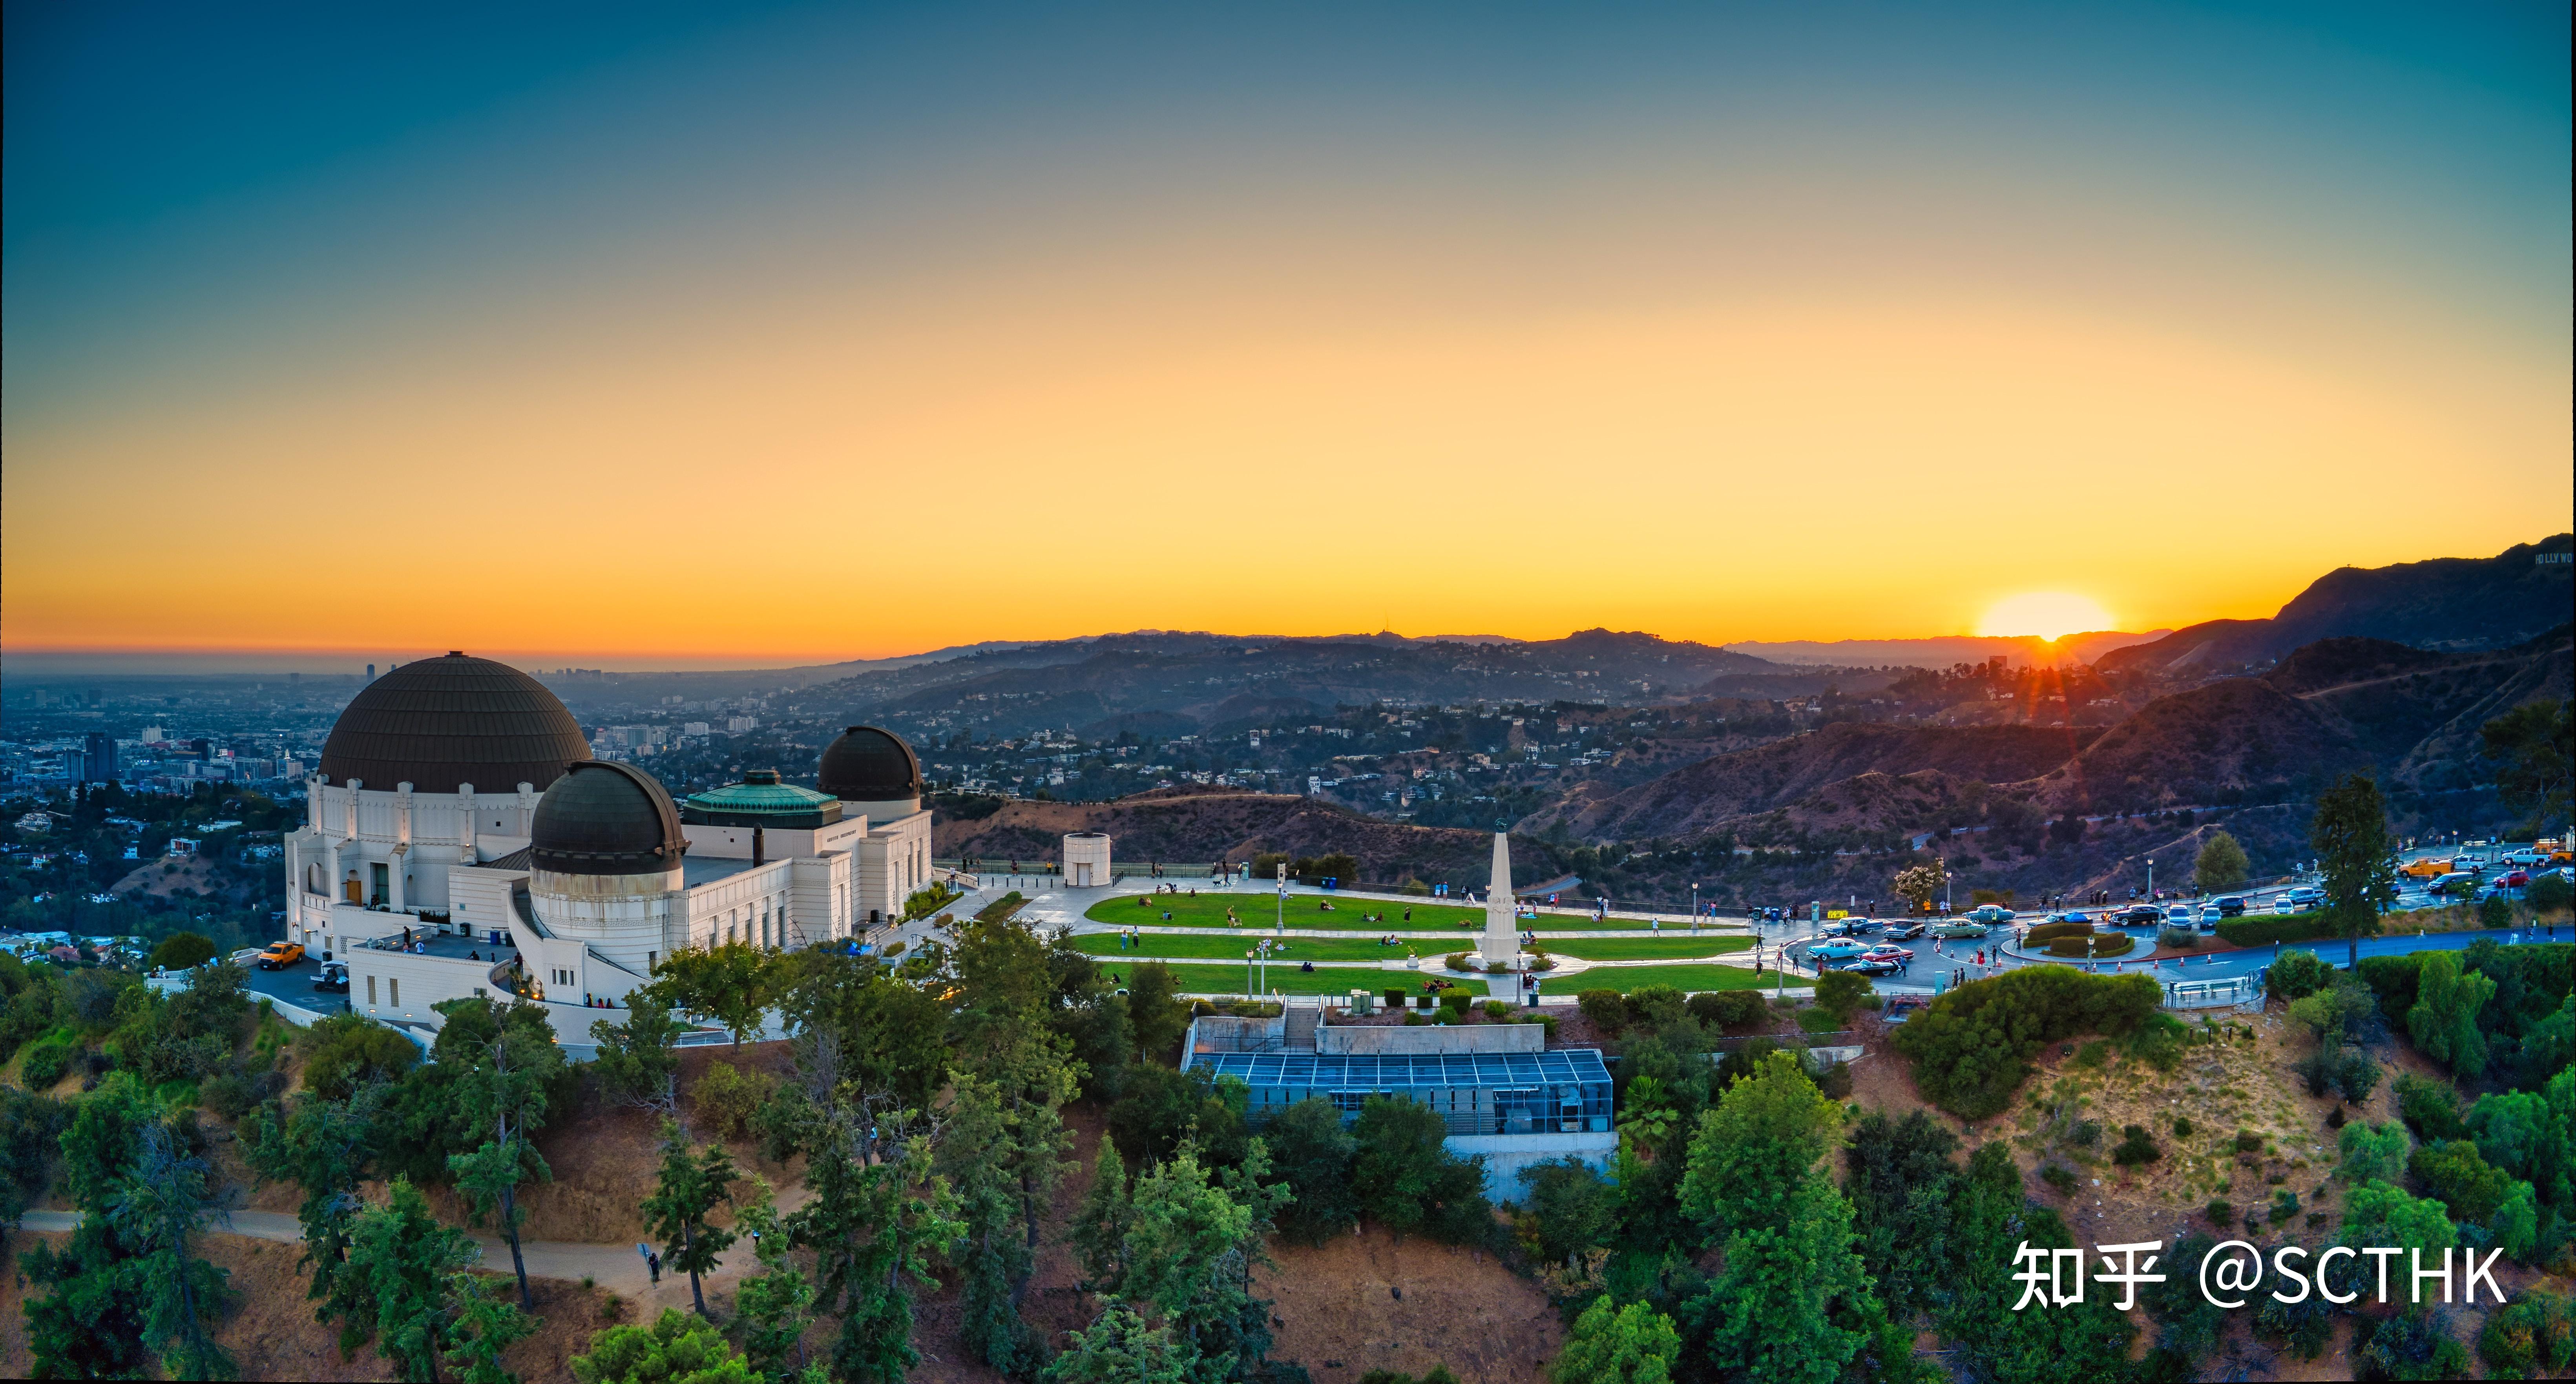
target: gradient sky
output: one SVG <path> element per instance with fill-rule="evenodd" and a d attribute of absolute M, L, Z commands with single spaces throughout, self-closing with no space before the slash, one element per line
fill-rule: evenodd
<path fill-rule="evenodd" d="M 1881 638 L 1966 632 L 2014 593 L 2080 593 L 2131 629 L 2266 613 L 2330 567 L 2493 552 L 2572 522 L 2568 6 L 1241 6 L 989 7 L 11 5 L 6 20 L 5 292 L 0 294 L 0 647 L 475 651 L 613 665 L 828 659 L 1135 628 L 1553 635 L 1598 624 L 1700 639 Z"/>

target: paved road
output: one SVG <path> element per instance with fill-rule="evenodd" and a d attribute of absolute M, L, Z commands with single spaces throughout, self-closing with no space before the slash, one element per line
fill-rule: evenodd
<path fill-rule="evenodd" d="M 2282 951 L 2307 951 L 2340 968 L 2346 964 L 2350 945 L 2341 939 L 2242 949 L 2148 963 L 2132 961 L 2116 965 L 2118 973 L 2134 973 L 2146 968 L 2161 982 L 2225 980 L 2247 977 L 2271 965 Z M 2361 940 L 2360 956 L 2399 955 L 2420 951 L 2464 949 L 2483 937 L 2507 944 L 2576 940 L 2576 931 L 2561 926 L 2553 931 L 2533 929 L 2390 935 Z M 1881 991 L 1931 993 L 1933 973 L 1964 966 L 1974 970 L 1971 959 L 1981 946 L 1992 963 L 1997 957 L 1996 939 L 1951 940 L 1936 952 L 1930 938 L 1907 944 L 1916 956 L 1912 975 L 1877 978 L 1873 984 Z M 2006 956 L 1977 975 L 2030 965 L 2079 963 L 2034 961 Z M 2113 974 L 2115 963 L 2090 963 L 2096 973 Z M 1792 945 L 1793 953 L 1803 955 L 1803 942 Z"/>

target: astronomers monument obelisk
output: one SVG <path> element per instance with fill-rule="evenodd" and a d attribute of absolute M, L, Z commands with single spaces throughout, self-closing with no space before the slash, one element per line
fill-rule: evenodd
<path fill-rule="evenodd" d="M 1517 920 L 1511 878 L 1507 834 L 1498 831 L 1494 837 L 1491 882 L 1485 904 L 1485 925 L 1480 939 L 1479 955 L 1482 962 L 1512 964 L 1519 953 Z"/>

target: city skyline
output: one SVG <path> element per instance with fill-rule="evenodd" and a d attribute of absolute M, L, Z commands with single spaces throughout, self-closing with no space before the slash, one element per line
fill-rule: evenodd
<path fill-rule="evenodd" d="M 2494 553 L 2570 526 L 2567 14 L 2562 5 L 2444 14 L 2353 8 L 1877 11 L 1308 10 L 1293 14 L 605 7 L 407 17 L 279 8 L 216 16 L 152 5 L 8 14 L 1 650 L 480 652 L 624 667 L 823 662 L 1150 627 L 1309 635 L 1381 628 L 1547 638 L 1598 625 L 1710 642 L 1976 634 L 2031 595 L 2086 601 L 2128 631 L 2268 614 L 2328 569 Z"/>

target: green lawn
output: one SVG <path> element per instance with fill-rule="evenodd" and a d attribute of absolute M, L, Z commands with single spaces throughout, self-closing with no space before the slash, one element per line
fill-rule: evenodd
<path fill-rule="evenodd" d="M 1098 933 L 1076 936 L 1073 944 L 1087 953 L 1104 956 L 1217 959 L 1249 949 L 1268 933 L 1249 931 L 1221 937 L 1162 933 L 1139 933 L 1134 945 L 1122 950 L 1118 933 Z M 1695 939 L 1686 936 L 1673 938 L 1594 938 L 1548 943 L 1548 950 L 1567 956 L 1593 960 L 1708 957 L 1748 949 L 1752 940 L 1733 936 L 1709 936 Z M 1292 961 L 1357 961 L 1402 960 L 1405 946 L 1381 946 L 1372 938 L 1274 938 L 1273 961 L 1283 956 Z M 1427 960 L 1470 947 L 1471 941 L 1465 939 L 1445 950 L 1422 940 L 1410 942 Z"/>
<path fill-rule="evenodd" d="M 1713 934 L 1694 939 L 1685 934 L 1679 937 L 1639 938 L 1543 939 L 1544 950 L 1560 955 L 1587 960 L 1631 960 L 1665 958 L 1696 958 L 1729 954 L 1750 949 L 1754 939 L 1743 935 Z"/>
<path fill-rule="evenodd" d="M 1408 990 L 1418 989 L 1420 979 L 1411 973 L 1393 973 L 1354 968 L 1340 968 L 1309 973 L 1299 971 L 1293 963 L 1283 966 L 1275 963 L 1268 969 L 1267 992 L 1307 995 L 1345 995 L 1353 988 L 1382 993 L 1389 986 L 1403 983 Z M 1167 967 L 1178 979 L 1183 992 L 1205 994 L 1246 994 L 1247 972 L 1243 965 L 1172 964 Z M 1117 975 L 1122 985 L 1132 978 L 1132 968 L 1111 959 L 1105 968 Z"/>
<path fill-rule="evenodd" d="M 1683 964 L 1667 966 L 1602 968 L 1571 976 L 1543 978 L 1541 994 L 1568 995 L 1591 989 L 1611 989 L 1623 992 L 1649 985 L 1668 985 L 1686 992 L 1769 988 L 1777 982 L 1773 971 L 1758 974 L 1748 969 L 1729 966 Z"/>
<path fill-rule="evenodd" d="M 1412 930 L 1457 929 L 1462 936 L 1483 926 L 1483 909 L 1431 902 L 1398 903 L 1335 897 L 1331 911 L 1323 910 L 1324 896 L 1297 893 L 1287 900 L 1286 924 L 1293 928 L 1383 932 Z M 1273 926 L 1280 914 L 1274 893 L 1204 893 L 1194 897 L 1185 894 L 1116 896 L 1094 905 L 1085 915 L 1090 921 L 1112 924 L 1227 927 L 1226 911 L 1232 907 L 1246 931 Z M 1637 930 L 1643 926 L 1640 920 L 1616 918 L 1598 922 L 1587 912 L 1543 912 L 1522 924 L 1542 932 L 1562 930 Z M 1384 922 L 1368 920 L 1382 912 Z M 1667 931 L 1676 930 L 1668 918 Z"/>

